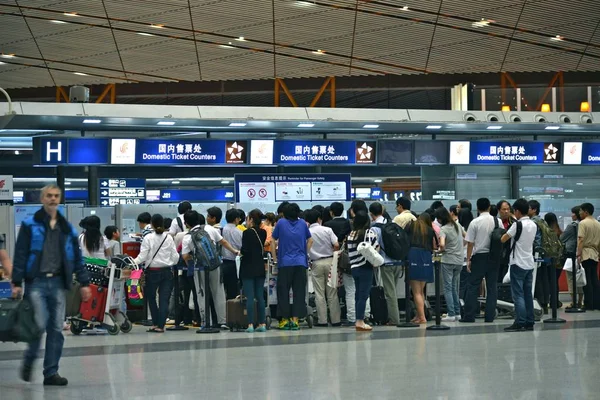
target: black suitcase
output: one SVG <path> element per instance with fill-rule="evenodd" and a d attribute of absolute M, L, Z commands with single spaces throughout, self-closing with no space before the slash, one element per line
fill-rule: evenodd
<path fill-rule="evenodd" d="M 511 285 L 509 284 L 498 284 L 498 300 L 504 301 L 509 303 L 513 303 L 512 295 L 511 290 Z"/>
<path fill-rule="evenodd" d="M 383 287 L 379 286 L 372 286 L 370 293 L 371 319 L 371 322 L 376 325 L 384 325 L 388 323 L 388 315 L 387 304 L 385 296 Z"/>

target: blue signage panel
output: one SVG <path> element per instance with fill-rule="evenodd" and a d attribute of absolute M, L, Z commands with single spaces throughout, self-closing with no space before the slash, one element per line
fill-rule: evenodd
<path fill-rule="evenodd" d="M 376 141 L 335 141 L 313 140 L 291 141 L 275 141 L 275 152 L 274 163 L 281 165 L 309 165 L 332 164 L 339 165 L 376 164 Z"/>
<path fill-rule="evenodd" d="M 148 198 L 148 201 L 167 202 L 179 202 L 187 200 L 192 202 L 199 201 L 233 201 L 234 197 L 234 192 L 233 188 L 227 188 L 223 189 L 210 189 L 202 190 L 180 189 L 160 190 L 160 199 L 152 199 Z"/>
<path fill-rule="evenodd" d="M 470 142 L 469 160 L 469 164 L 474 165 L 513 165 L 536 164 L 561 164 L 562 144 L 558 142 L 488 142 Z"/>
<path fill-rule="evenodd" d="M 593 165 L 600 165 L 600 143 L 583 143 L 582 150 L 582 164 Z"/>
<path fill-rule="evenodd" d="M 99 179 L 99 184 L 100 206 L 113 206 L 121 204 L 141 204 L 146 202 L 145 179 L 129 179 L 107 178 Z"/>
<path fill-rule="evenodd" d="M 370 193 L 370 198 L 373 200 L 381 200 L 383 195 L 382 196 L 382 191 L 380 187 L 374 187 L 376 188 L 371 188 Z"/>
<path fill-rule="evenodd" d="M 94 138 L 92 139 L 69 139 L 68 144 L 68 164 L 77 165 L 75 164 L 86 165 L 105 165 L 109 163 L 109 139 L 101 138 Z"/>
<path fill-rule="evenodd" d="M 225 165 L 246 164 L 247 158 L 247 141 L 204 140 L 200 141 L 188 140 L 153 140 L 141 139 L 136 141 L 136 164 L 149 165 Z"/>
<path fill-rule="evenodd" d="M 351 174 L 264 174 L 260 175 L 248 174 L 235 174 L 236 203 L 273 203 L 283 201 L 295 202 L 302 201 L 321 201 L 325 203 L 336 201 L 351 201 Z"/>
<path fill-rule="evenodd" d="M 67 150 L 68 146 L 67 143 L 67 139 L 43 138 L 38 141 L 34 141 L 34 147 L 35 143 L 39 143 L 40 165 L 52 165 L 67 164 Z"/>

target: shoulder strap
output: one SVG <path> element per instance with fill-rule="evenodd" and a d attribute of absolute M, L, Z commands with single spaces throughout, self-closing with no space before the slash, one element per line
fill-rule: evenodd
<path fill-rule="evenodd" d="M 512 244 L 510 253 L 511 255 L 514 251 L 516 246 L 516 243 L 520 238 L 523 229 L 522 222 L 517 220 L 516 223 L 517 224 L 516 231 L 517 231 L 515 236 L 513 239 L 513 244 Z"/>
<path fill-rule="evenodd" d="M 184 228 L 183 223 L 180 217 L 178 216 L 176 219 L 178 226 L 181 230 L 182 231 L 184 231 Z"/>
<path fill-rule="evenodd" d="M 494 224 L 495 228 L 493 229 L 498 229 L 499 227 L 498 219 L 495 217 L 493 217 L 494 221 Z"/>
<path fill-rule="evenodd" d="M 263 251 L 264 247 L 264 245 L 260 238 L 260 236 L 258 234 L 257 230 L 254 228 L 251 229 L 255 232 L 257 239 L 258 239 L 261 246 L 261 252 Z"/>

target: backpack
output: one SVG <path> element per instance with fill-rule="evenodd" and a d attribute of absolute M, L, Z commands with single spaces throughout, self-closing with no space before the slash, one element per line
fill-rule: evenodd
<path fill-rule="evenodd" d="M 207 231 L 205 229 L 204 225 L 197 230 L 189 233 L 191 236 L 192 242 L 194 246 L 193 257 L 194 267 L 206 267 L 210 271 L 214 270 L 219 267 L 222 263 L 221 253 Z"/>
<path fill-rule="evenodd" d="M 490 235 L 490 246 L 489 257 L 491 261 L 496 261 L 500 262 L 504 255 L 505 247 L 501 240 L 506 231 L 503 226 L 499 226 L 498 218 L 494 217 L 494 228 Z"/>
<path fill-rule="evenodd" d="M 540 219 L 536 218 L 534 221 L 541 233 L 541 238 L 542 256 L 557 259 L 561 259 L 564 249 L 562 243 L 559 239 L 557 234 L 550 228 L 546 222 Z"/>
<path fill-rule="evenodd" d="M 388 222 L 386 223 L 377 223 L 373 225 L 381 230 L 381 235 L 383 244 L 382 248 L 387 256 L 392 259 L 401 261 L 405 260 L 410 249 L 410 238 L 405 229 L 393 222 Z"/>

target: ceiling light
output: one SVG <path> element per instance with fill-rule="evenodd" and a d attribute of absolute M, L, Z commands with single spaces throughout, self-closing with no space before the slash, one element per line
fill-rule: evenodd
<path fill-rule="evenodd" d="M 244 37 L 242 36 L 238 37 L 237 39 L 234 40 L 239 41 L 243 42 L 246 41 Z"/>
<path fill-rule="evenodd" d="M 52 20 L 49 22 L 53 23 L 58 24 L 66 24 L 69 22 L 58 20 Z"/>
<path fill-rule="evenodd" d="M 83 123 L 88 124 L 98 124 L 102 122 L 100 119 L 85 119 L 84 118 Z"/>
<path fill-rule="evenodd" d="M 550 104 L 544 103 L 546 104 L 542 104 L 541 108 L 541 112 L 551 112 L 551 109 Z"/>
<path fill-rule="evenodd" d="M 248 124 L 244 123 L 230 123 L 229 126 L 232 127 L 244 127 Z"/>
<path fill-rule="evenodd" d="M 560 128 L 560 126 L 548 126 L 544 128 L 547 130 L 559 130 Z"/>
<path fill-rule="evenodd" d="M 313 2 L 309 1 L 300 1 L 302 0 L 296 1 L 296 3 L 297 6 L 306 7 L 314 6 L 315 4 Z"/>
<path fill-rule="evenodd" d="M 223 180 L 222 179 L 221 184 L 228 184 L 231 182 L 228 180 Z"/>
<path fill-rule="evenodd" d="M 230 45 L 232 45 L 232 42 L 228 42 L 228 45 L 219 45 L 219 47 L 227 49 L 231 49 L 236 47 Z"/>
<path fill-rule="evenodd" d="M 563 41 L 565 37 L 558 35 L 555 36 L 550 38 L 550 40 L 555 41 Z"/>
<path fill-rule="evenodd" d="M 17 150 L 13 153 L 16 155 L 19 155 L 20 154 L 19 150 Z"/>
<path fill-rule="evenodd" d="M 313 54 L 322 55 L 326 53 L 323 50 L 319 49 L 315 51 L 312 51 Z"/>
<path fill-rule="evenodd" d="M 74 72 L 75 75 L 84 76 L 88 76 L 88 74 L 80 72 Z"/>
<path fill-rule="evenodd" d="M 0 65 L 4 65 L 5 63 L 0 61 Z"/>
<path fill-rule="evenodd" d="M 443 127 L 440 125 L 430 125 L 426 126 L 426 129 L 440 129 Z"/>
<path fill-rule="evenodd" d="M 78 14 L 74 12 L 66 12 L 64 13 L 63 14 L 63 15 L 71 17 L 78 17 Z"/>
<path fill-rule="evenodd" d="M 509 112 L 511 111 L 511 107 L 509 105 L 506 105 L 502 106 L 502 111 L 505 112 Z"/>
<path fill-rule="evenodd" d="M 377 183 L 381 183 L 382 181 L 382 179 L 375 179 L 374 182 Z"/>
<path fill-rule="evenodd" d="M 156 35 L 144 32 L 135 32 L 139 35 L 144 36 L 154 36 Z"/>
<path fill-rule="evenodd" d="M 399 9 L 402 11 L 408 11 L 409 9 L 409 7 L 408 6 L 404 6 Z"/>
<path fill-rule="evenodd" d="M 365 129 L 375 129 L 379 128 L 379 125 L 375 124 L 367 124 L 362 127 Z"/>
<path fill-rule="evenodd" d="M 63 183 L 65 184 L 63 185 L 71 185 L 72 183 L 67 181 Z"/>
<path fill-rule="evenodd" d="M 299 125 L 298 123 L 298 128 L 311 128 L 315 126 L 315 124 L 311 123 L 300 123 Z"/>
<path fill-rule="evenodd" d="M 17 57 L 13 54 L 4 54 L 0 55 L 3 58 L 11 59 Z"/>
<path fill-rule="evenodd" d="M 488 130 L 498 130 L 502 129 L 502 126 L 500 125 L 492 125 L 487 127 Z"/>
<path fill-rule="evenodd" d="M 161 29 L 164 28 L 164 24 L 151 24 L 150 26 L 153 28 Z"/>
<path fill-rule="evenodd" d="M 580 111 L 583 112 L 590 112 L 591 109 L 590 106 L 589 102 L 585 101 L 580 103 Z"/>
<path fill-rule="evenodd" d="M 171 126 L 175 125 L 175 122 L 173 121 L 160 121 L 156 124 L 162 126 Z"/>
<path fill-rule="evenodd" d="M 174 185 L 180 184 L 180 181 L 179 180 L 175 180 L 170 183 Z"/>
<path fill-rule="evenodd" d="M 476 21 L 472 23 L 472 27 L 479 28 L 481 28 L 489 26 L 490 23 L 494 22 L 493 20 L 485 19 L 481 19 L 480 21 Z"/>

